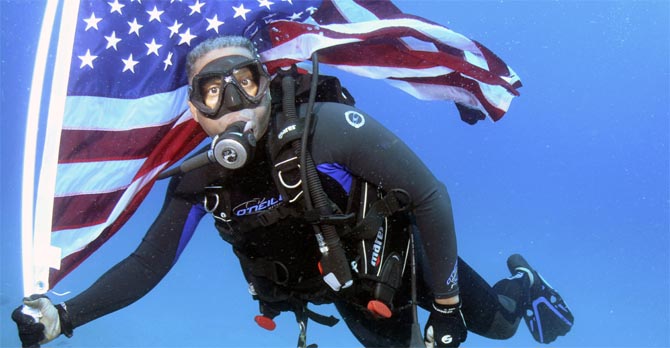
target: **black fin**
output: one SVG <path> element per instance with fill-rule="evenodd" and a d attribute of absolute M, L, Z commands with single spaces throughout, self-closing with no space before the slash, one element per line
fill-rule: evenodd
<path fill-rule="evenodd" d="M 508 258 L 507 263 L 509 270 L 513 275 L 519 272 L 525 272 L 529 275 L 531 283 L 527 299 L 522 303 L 524 311 L 523 316 L 525 321 L 535 340 L 541 343 L 549 343 L 555 340 L 559 336 L 563 336 L 569 332 L 573 325 L 574 321 L 573 315 L 565 302 L 555 289 L 552 288 L 528 263 L 520 254 L 514 254 Z"/>

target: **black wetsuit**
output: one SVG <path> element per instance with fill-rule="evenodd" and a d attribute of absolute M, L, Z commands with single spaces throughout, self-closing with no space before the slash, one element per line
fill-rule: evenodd
<path fill-rule="evenodd" d="M 245 258 L 262 258 L 280 248 L 282 265 L 288 269 L 288 279 L 281 280 L 285 287 L 302 287 L 307 292 L 324 291 L 324 282 L 307 282 L 320 277 L 316 265 L 319 253 L 312 228 L 299 218 L 289 217 L 269 226 L 245 227 L 258 212 L 287 204 L 280 197 L 271 175 L 265 141 L 260 141 L 253 163 L 232 172 L 214 164 L 186 173 L 171 180 L 162 209 L 137 250 L 106 273 L 91 287 L 66 303 L 73 325 L 77 327 L 136 301 L 152 289 L 172 267 L 200 220 L 206 213 L 204 200 L 207 196 L 207 210 L 214 213 L 216 224 L 232 224 L 224 238 L 246 252 Z M 460 293 L 463 311 L 469 330 L 493 338 L 509 337 L 518 323 L 518 312 L 507 310 L 498 298 L 501 291 L 513 297 L 517 290 L 492 288 L 457 256 L 456 242 L 450 201 L 446 188 L 405 144 L 370 116 L 350 106 L 332 103 L 317 103 L 315 107 L 316 121 L 310 150 L 329 198 L 340 206 L 346 205 L 354 176 L 384 189 L 401 188 L 412 196 L 420 252 L 419 295 L 424 304 L 436 297 L 446 298 Z M 394 346 L 407 341 L 410 332 L 411 314 L 407 307 L 389 319 L 375 320 L 346 299 L 330 297 L 357 338 L 367 346 Z M 409 295 L 406 281 L 397 297 L 401 300 Z M 210 192 L 218 192 L 218 197 L 212 196 Z M 221 205 L 213 210 L 215 202 Z"/>

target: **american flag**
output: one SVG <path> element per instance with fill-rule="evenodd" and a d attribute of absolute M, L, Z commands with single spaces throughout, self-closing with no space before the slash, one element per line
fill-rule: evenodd
<path fill-rule="evenodd" d="M 464 121 L 472 123 L 487 116 L 495 121 L 502 117 L 520 85 L 519 79 L 509 67 L 485 47 L 443 26 L 402 12 L 389 1 L 335 0 L 316 1 L 278 0 L 234 1 L 195 0 L 172 1 L 130 0 L 81 0 L 75 21 L 61 20 L 64 26 L 73 25 L 71 43 L 68 47 L 69 70 L 63 73 L 67 81 L 56 81 L 51 91 L 66 90 L 55 178 L 42 175 L 39 183 L 55 181 L 53 193 L 52 222 L 48 232 L 51 245 L 60 249 L 60 269 L 50 269 L 48 280 L 35 276 L 43 288 L 50 289 L 115 234 L 130 217 L 151 188 L 158 173 L 175 163 L 201 143 L 205 136 L 186 109 L 187 86 L 184 57 L 192 47 L 209 37 L 232 34 L 249 36 L 258 45 L 262 58 L 271 72 L 281 66 L 306 60 L 318 49 L 321 61 L 356 74 L 386 81 L 418 98 L 456 101 Z M 44 217 L 38 208 L 36 221 Z M 35 234 L 41 233 L 36 223 Z M 66 30 L 61 29 L 61 41 Z"/>

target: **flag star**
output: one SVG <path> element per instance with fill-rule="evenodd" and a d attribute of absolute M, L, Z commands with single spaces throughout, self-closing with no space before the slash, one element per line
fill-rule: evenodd
<path fill-rule="evenodd" d="M 204 3 L 200 3 L 200 1 L 198 0 L 195 1 L 197 2 L 193 5 L 189 6 L 190 10 L 191 8 L 191 13 L 188 15 L 192 15 L 197 12 L 197 13 L 201 13 L 201 8 L 206 4 Z"/>
<path fill-rule="evenodd" d="M 218 29 L 218 27 L 225 23 L 218 20 L 218 15 L 215 14 L 213 18 L 210 19 L 206 18 L 209 24 L 206 30 L 206 31 L 213 30 L 217 33 L 219 32 Z"/>
<path fill-rule="evenodd" d="M 119 3 L 118 0 L 114 0 L 113 4 L 108 2 L 108 4 L 111 6 L 110 13 L 117 12 L 120 14 L 122 14 L 122 13 L 121 9 L 126 6 L 124 5 Z"/>
<path fill-rule="evenodd" d="M 190 46 L 190 41 L 196 37 L 198 37 L 190 33 L 190 28 L 188 28 L 183 34 L 179 34 L 179 35 L 181 39 L 178 45 L 185 43 Z"/>
<path fill-rule="evenodd" d="M 270 10 L 270 6 L 274 4 L 274 3 L 268 0 L 258 0 L 259 4 L 259 7 L 263 7 L 264 6 L 269 10 Z"/>
<path fill-rule="evenodd" d="M 317 8 L 315 7 L 311 6 L 305 9 L 310 15 L 313 15 L 317 10 Z"/>
<path fill-rule="evenodd" d="M 148 49 L 147 55 L 149 55 L 153 53 L 157 56 L 159 55 L 158 53 L 158 49 L 164 45 L 157 44 L 155 40 L 153 38 L 151 43 L 145 43 Z"/>
<path fill-rule="evenodd" d="M 161 22 L 160 16 L 165 12 L 163 11 L 158 11 L 157 7 L 155 5 L 152 11 L 148 11 L 146 12 L 150 15 L 149 22 L 153 22 L 151 21 L 156 20 L 159 22 Z"/>
<path fill-rule="evenodd" d="M 282 0 L 282 2 L 287 2 L 292 5 L 293 5 L 292 0 Z"/>
<path fill-rule="evenodd" d="M 140 62 L 133 60 L 132 52 L 127 59 L 122 59 L 123 63 L 124 63 L 124 67 L 122 71 L 123 72 L 130 70 L 133 74 L 135 65 L 139 63 Z"/>
<path fill-rule="evenodd" d="M 134 32 L 139 38 L 139 30 L 144 26 L 137 23 L 137 19 L 135 17 L 133 21 L 134 22 L 126 22 L 129 24 L 130 28 L 130 30 L 128 34 L 132 34 Z"/>
<path fill-rule="evenodd" d="M 293 15 L 289 17 L 289 20 L 295 21 L 300 20 L 301 16 L 302 16 L 303 12 L 298 12 L 300 13 L 293 13 Z"/>
<path fill-rule="evenodd" d="M 233 10 L 235 11 L 234 17 L 232 18 L 242 17 L 246 22 L 246 15 L 249 11 L 250 12 L 252 11 L 244 8 L 244 4 L 242 4 L 238 7 L 233 6 Z"/>
<path fill-rule="evenodd" d="M 87 49 L 86 54 L 82 56 L 78 56 L 82 61 L 80 67 L 81 68 L 83 68 L 85 66 L 91 66 L 89 67 L 93 68 L 93 59 L 94 61 L 97 57 L 90 54 L 90 49 Z"/>
<path fill-rule="evenodd" d="M 164 67 L 164 71 L 166 71 L 168 67 L 168 66 L 172 66 L 172 56 L 173 56 L 172 52 L 169 52 L 167 58 L 162 62 L 165 64 Z"/>
<path fill-rule="evenodd" d="M 91 28 L 98 30 L 97 24 L 103 19 L 101 18 L 96 18 L 94 13 L 92 13 L 90 18 L 86 19 L 82 19 L 87 23 L 85 30 L 86 31 Z"/>
<path fill-rule="evenodd" d="M 117 51 L 117 46 L 116 46 L 118 42 L 122 41 L 122 39 L 116 37 L 115 32 L 114 30 L 110 36 L 105 36 L 105 38 L 107 41 L 106 49 L 113 47 L 115 51 L 116 49 Z"/>
<path fill-rule="evenodd" d="M 174 34 L 178 34 L 179 30 L 183 24 L 178 22 L 179 21 L 175 20 L 175 23 L 171 26 L 167 28 L 170 30 L 170 36 L 169 36 L 171 39 Z"/>

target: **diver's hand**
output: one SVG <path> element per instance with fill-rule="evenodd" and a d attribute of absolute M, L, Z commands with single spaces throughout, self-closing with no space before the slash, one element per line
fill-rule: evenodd
<path fill-rule="evenodd" d="M 427 321 L 424 334 L 424 342 L 427 348 L 440 347 L 458 347 L 460 343 L 465 341 L 467 336 L 467 328 L 462 314 L 460 310 L 460 303 L 447 305 L 433 303 L 428 321 Z"/>
<path fill-rule="evenodd" d="M 12 312 L 12 319 L 16 322 L 19 334 L 23 347 L 39 347 L 39 344 L 43 344 L 49 342 L 63 333 L 70 338 L 72 334 L 72 325 L 70 322 L 65 309 L 62 305 L 54 306 L 50 299 L 44 295 L 35 294 L 23 299 L 24 305 L 17 308 Z M 24 313 L 23 308 L 24 306 L 34 313 L 28 314 Z"/>

